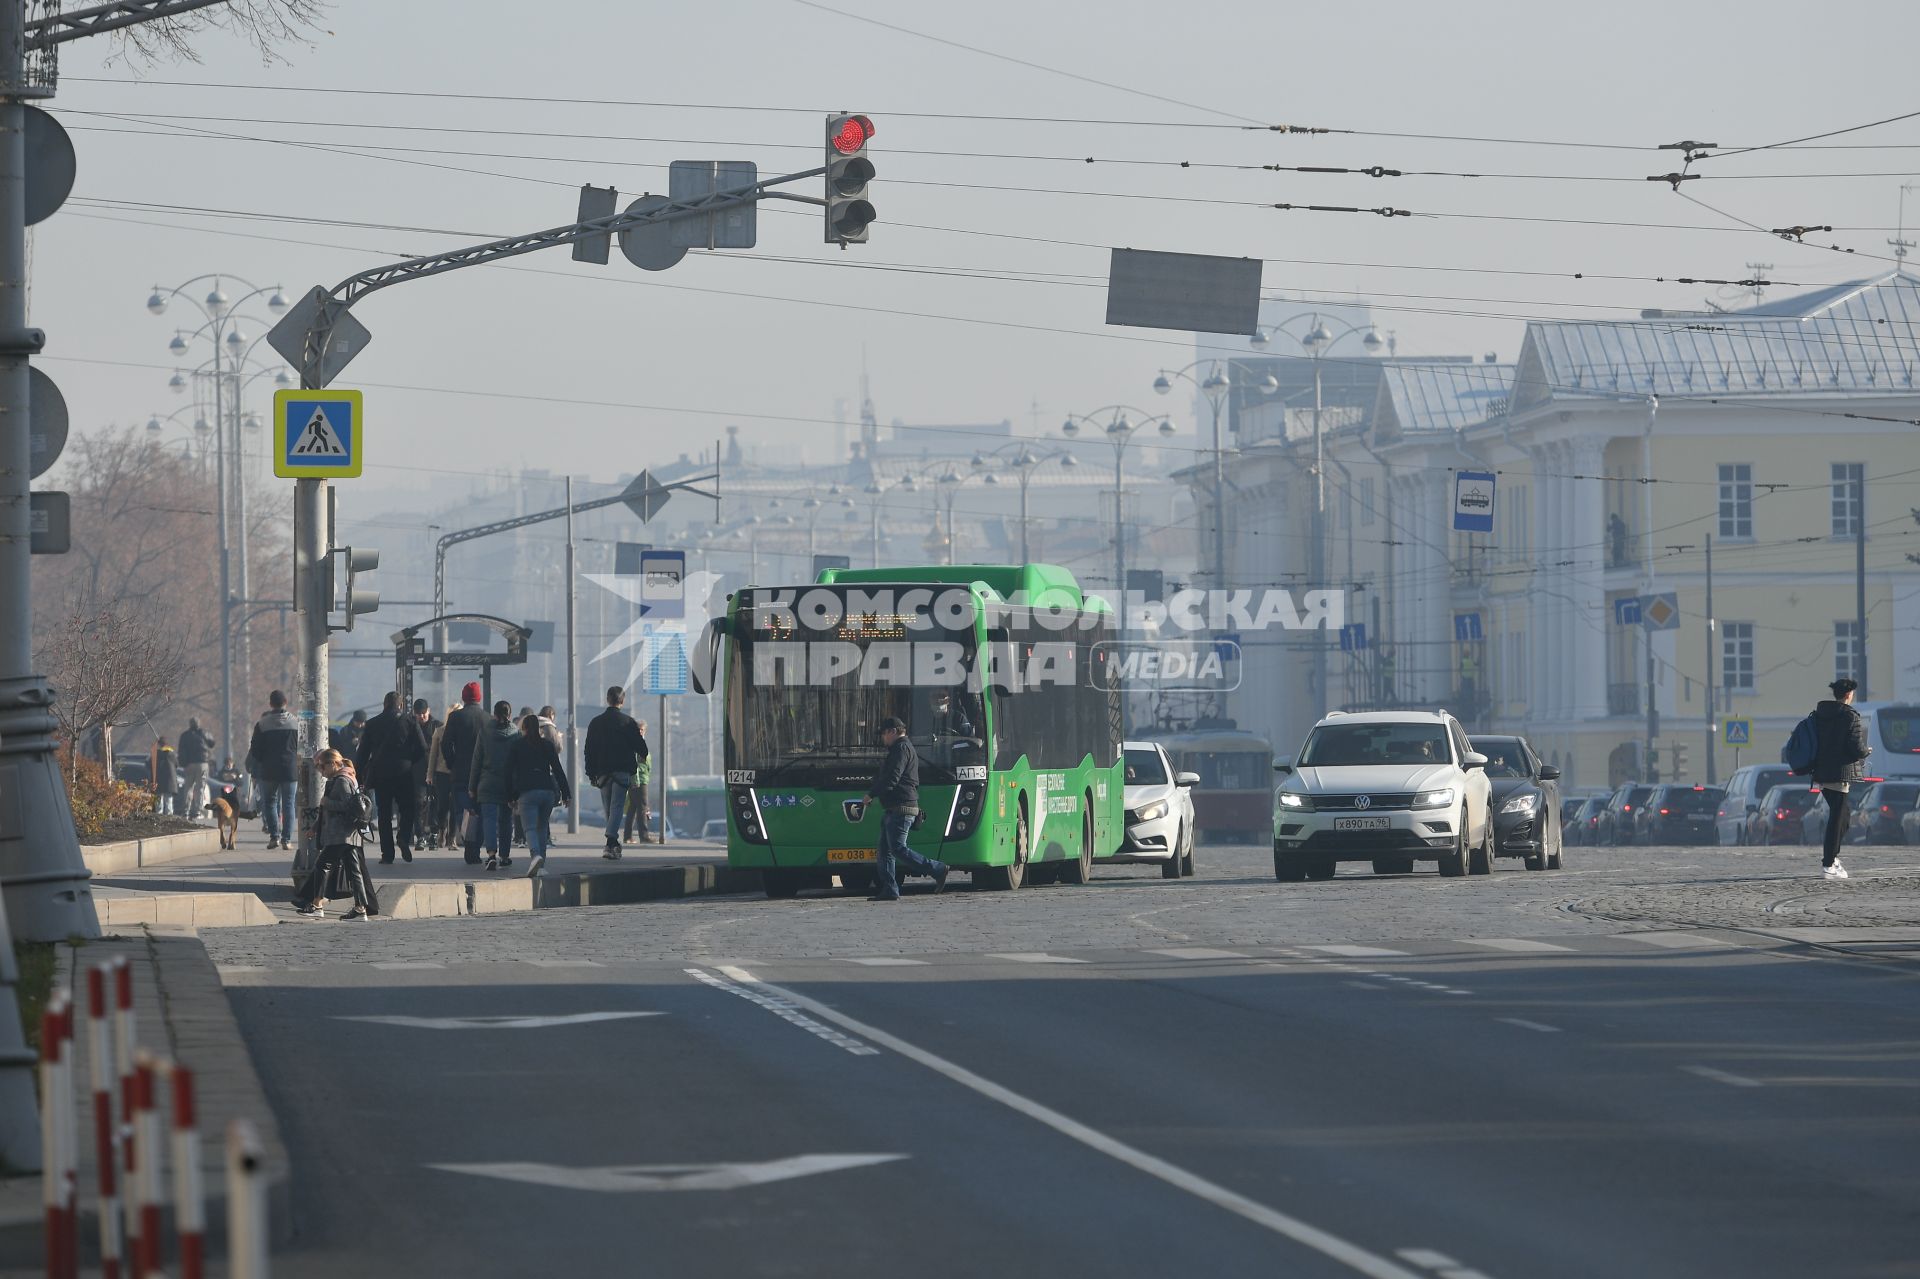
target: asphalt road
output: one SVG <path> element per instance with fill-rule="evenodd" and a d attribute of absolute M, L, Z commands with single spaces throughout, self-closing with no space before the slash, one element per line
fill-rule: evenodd
<path fill-rule="evenodd" d="M 1920 871 L 1901 849 L 1850 857 L 1857 878 L 1830 886 L 1793 850 L 1569 850 L 1569 871 L 1444 881 L 1430 874 L 1279 886 L 1259 849 L 1203 850 L 1200 879 L 1162 882 L 1151 868 L 1110 870 L 1089 887 L 915 897 L 886 908 L 854 898 L 734 899 L 420 923 L 316 924 L 208 933 L 294 1156 L 300 1239 L 276 1264 L 277 1275 L 1366 1275 L 1390 1277 L 1913 1275 L 1920 1264 L 1920 967 L 1887 931 L 1920 899 Z M 1850 927 L 1863 946 L 1806 944 L 1793 926 Z M 548 1018 L 525 1026 L 434 1019 Z"/>

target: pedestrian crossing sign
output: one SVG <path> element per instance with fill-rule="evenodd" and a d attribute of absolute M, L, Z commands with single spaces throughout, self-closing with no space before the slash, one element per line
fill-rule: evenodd
<path fill-rule="evenodd" d="M 283 478 L 350 478 L 362 475 L 362 393 L 357 390 L 284 389 L 275 393 L 275 424 L 274 475 Z"/>
<path fill-rule="evenodd" d="M 1752 719 L 1741 718 L 1723 720 L 1723 744 L 1734 746 L 1751 745 Z"/>

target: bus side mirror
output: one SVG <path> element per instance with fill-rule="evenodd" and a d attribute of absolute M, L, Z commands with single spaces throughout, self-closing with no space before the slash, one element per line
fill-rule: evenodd
<path fill-rule="evenodd" d="M 719 684 L 720 661 L 725 631 L 725 619 L 713 618 L 708 621 L 694 641 L 688 656 L 690 688 L 696 693 L 704 695 L 713 693 Z"/>

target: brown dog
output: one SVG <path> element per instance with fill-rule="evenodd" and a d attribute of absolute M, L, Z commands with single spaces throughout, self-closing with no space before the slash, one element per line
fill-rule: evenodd
<path fill-rule="evenodd" d="M 216 797 L 211 802 L 210 807 L 220 831 L 220 847 L 224 850 L 235 850 L 238 826 L 238 817 L 233 807 L 226 799 Z"/>

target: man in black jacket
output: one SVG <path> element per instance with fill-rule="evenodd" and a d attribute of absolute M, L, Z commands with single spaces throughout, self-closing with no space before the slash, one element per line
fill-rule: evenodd
<path fill-rule="evenodd" d="M 269 695 L 270 708 L 253 727 L 247 757 L 247 766 L 259 788 L 269 850 L 292 847 L 297 834 L 295 823 L 297 781 L 300 746 L 298 721 L 288 710 L 285 692 L 275 689 Z"/>
<path fill-rule="evenodd" d="M 184 816 L 197 819 L 207 809 L 209 802 L 208 776 L 210 767 L 210 755 L 216 740 L 201 727 L 197 718 L 190 717 L 188 728 L 179 735 L 176 752 L 178 763 L 183 772 L 188 794 Z"/>
<path fill-rule="evenodd" d="M 936 893 L 943 889 L 949 872 L 948 865 L 927 858 L 908 846 L 907 836 L 919 814 L 918 757 L 902 721 L 889 716 L 880 724 L 881 738 L 888 751 L 867 795 L 883 807 L 880 838 L 876 851 L 875 893 L 867 900 L 878 902 L 894 902 L 900 897 L 895 860 L 934 879 Z"/>
<path fill-rule="evenodd" d="M 418 720 L 403 706 L 398 692 L 386 693 L 382 711 L 367 722 L 355 761 L 358 777 L 375 792 L 383 864 L 392 864 L 395 856 L 394 811 L 399 815 L 399 848 L 406 861 L 411 861 L 416 837 L 418 795 L 415 768 L 425 758 L 426 746 Z"/>
<path fill-rule="evenodd" d="M 1818 741 L 1811 777 L 1821 789 L 1829 810 L 1823 848 L 1823 874 L 1826 879 L 1848 879 L 1848 873 L 1838 858 L 1838 851 L 1850 823 L 1850 785 L 1865 777 L 1865 761 L 1871 753 L 1865 721 L 1852 705 L 1858 686 L 1853 679 L 1841 678 L 1829 685 L 1834 699 L 1820 701 L 1811 715 Z"/>
<path fill-rule="evenodd" d="M 481 846 L 477 829 L 473 841 L 468 841 L 464 830 L 467 811 L 475 808 L 469 788 L 469 777 L 474 750 L 482 733 L 487 731 L 489 717 L 481 705 L 482 691 L 479 682 L 470 682 L 463 686 L 461 708 L 449 715 L 442 737 L 442 756 L 450 772 L 451 800 L 451 822 L 455 839 L 462 844 L 466 863 L 477 865 L 481 863 Z"/>
<path fill-rule="evenodd" d="M 601 791 L 606 821 L 604 858 L 617 861 L 622 855 L 620 837 L 628 795 L 635 789 L 638 766 L 648 756 L 648 747 L 635 721 L 623 710 L 624 690 L 616 685 L 606 691 L 607 708 L 589 724 L 584 746 L 586 775 Z"/>

